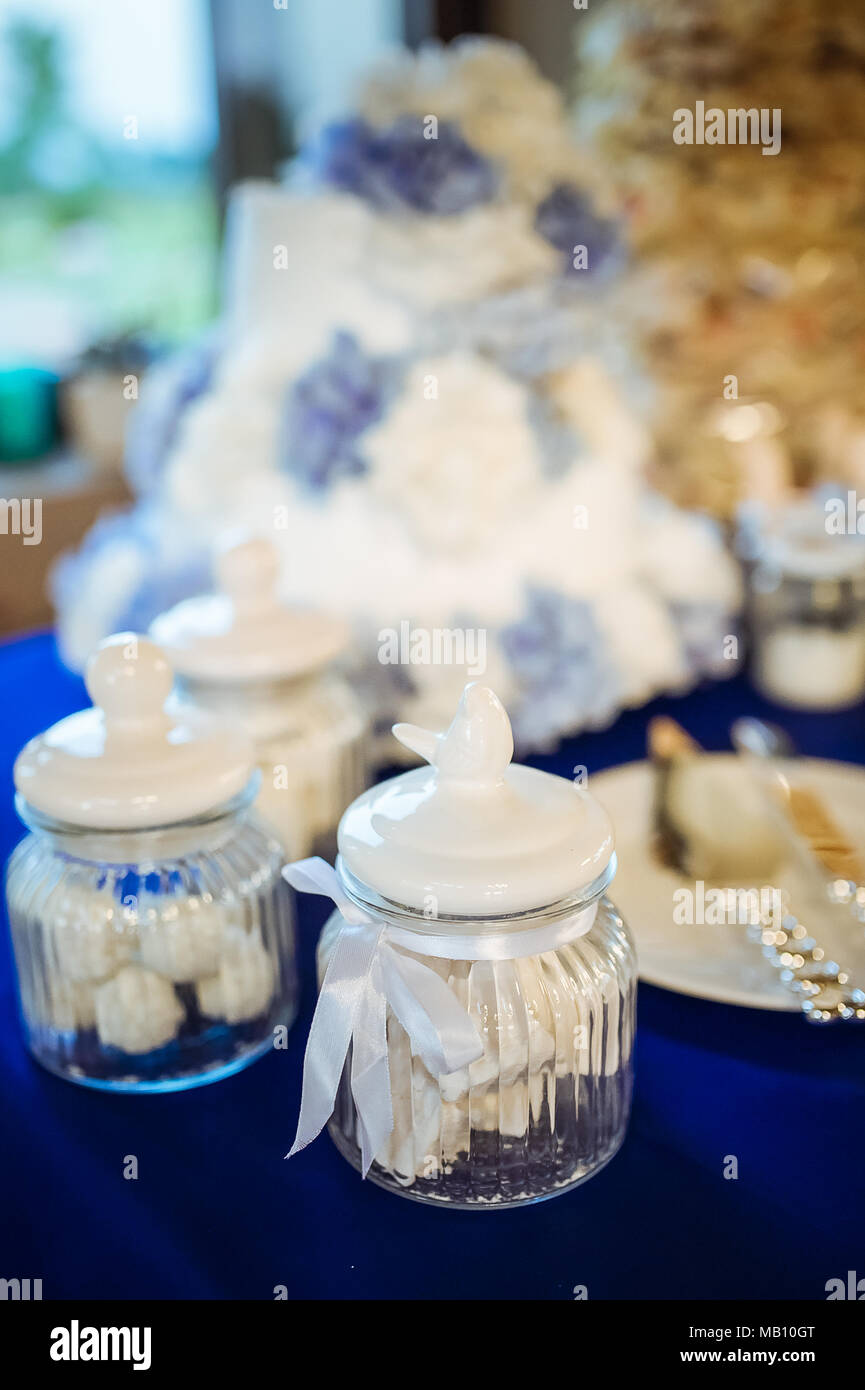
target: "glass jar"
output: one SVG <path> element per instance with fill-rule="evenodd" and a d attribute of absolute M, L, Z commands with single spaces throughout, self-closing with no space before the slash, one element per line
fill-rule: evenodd
<path fill-rule="evenodd" d="M 865 537 L 826 530 L 828 514 L 813 501 L 789 506 L 767 520 L 753 548 L 755 552 L 749 578 L 749 612 L 752 649 L 752 670 L 755 684 L 770 699 L 782 705 L 806 709 L 840 709 L 856 703 L 865 695 Z"/>
<path fill-rule="evenodd" d="M 455 920 L 447 925 L 459 933 L 542 931 L 564 911 L 597 907 L 592 928 L 578 939 L 539 954 L 503 960 L 451 960 L 411 952 L 441 976 L 475 1021 L 483 1043 L 483 1056 L 456 1074 L 432 1077 L 393 1013 L 388 1010 L 387 1033 L 394 1116 L 393 1132 L 367 1174 L 377 1184 L 420 1201 L 464 1208 L 511 1206 L 540 1200 L 574 1187 L 599 1171 L 617 1153 L 625 1134 L 630 1109 L 637 972 L 632 940 L 623 920 L 600 889 L 579 903 L 496 921 Z M 347 1062 L 328 1130 L 341 1154 L 360 1170 L 361 1148 Z M 430 923 L 380 901 L 366 904 L 381 920 L 424 935 Z M 325 926 L 317 954 L 320 984 L 344 918 L 336 911 Z"/>
<path fill-rule="evenodd" d="M 220 1079 L 253 1061 L 274 1045 L 274 1030 L 294 1021 L 297 995 L 293 917 L 280 872 L 284 857 L 280 843 L 250 811 L 255 787 L 231 804 L 185 824 L 138 831 L 93 831 L 50 820 L 18 800 L 19 813 L 32 832 L 15 848 L 7 870 L 7 901 L 26 1042 L 36 1059 L 53 1072 L 80 1083 L 112 1090 L 169 1091 Z"/>
<path fill-rule="evenodd" d="M 257 809 L 279 835 L 288 855 L 300 858 L 313 850 L 332 855 L 335 842 L 335 828 L 344 809 L 368 783 L 366 720 L 356 697 L 344 679 L 336 672 L 322 672 L 295 679 L 242 685 L 206 683 L 192 679 L 177 679 L 178 699 L 192 709 L 240 721 L 253 739 L 257 766 L 261 774 Z"/>
<path fill-rule="evenodd" d="M 178 701 L 189 710 L 236 722 L 253 741 L 261 778 L 258 807 L 280 836 L 289 857 L 304 856 L 314 848 L 332 854 L 336 827 L 344 808 L 368 785 L 367 720 L 362 704 L 334 664 L 346 648 L 349 634 L 344 624 L 324 614 L 295 609 L 282 602 L 276 593 L 282 564 L 273 543 L 262 537 L 236 537 L 226 536 L 214 559 L 220 591 L 187 600 L 155 619 L 151 633 L 171 659 L 178 681 Z"/>
<path fill-rule="evenodd" d="M 604 811 L 583 786 L 511 761 L 513 742 L 508 715 L 491 689 L 469 684 L 445 734 L 397 724 L 395 737 L 428 762 L 362 793 L 340 819 L 336 867 L 312 858 L 287 866 L 283 873 L 297 890 L 328 895 L 336 904 L 318 946 L 319 998 L 307 1046 L 300 1117 L 292 1155 L 310 1143 L 326 1124 L 340 1152 L 373 1182 L 416 1200 L 471 1209 L 497 1208 L 549 1198 L 589 1178 L 614 1156 L 625 1135 L 631 1095 L 636 981 L 634 952 L 627 928 L 605 894 L 615 872 L 612 827 Z"/>
<path fill-rule="evenodd" d="M 105 1089 L 143 1092 L 173 1090 L 218 1079 L 249 1063 L 274 1045 L 275 1029 L 290 1026 L 297 1006 L 292 901 L 280 873 L 285 857 L 279 840 L 251 811 L 259 785 L 248 740 L 228 725 L 177 723 L 168 712 L 172 673 L 157 646 L 133 634 L 120 634 L 101 643 L 87 665 L 87 685 L 95 706 L 72 715 L 30 742 L 15 761 L 16 809 L 30 832 L 13 853 L 7 871 L 6 892 L 26 1042 L 37 1061 L 69 1080 Z"/>

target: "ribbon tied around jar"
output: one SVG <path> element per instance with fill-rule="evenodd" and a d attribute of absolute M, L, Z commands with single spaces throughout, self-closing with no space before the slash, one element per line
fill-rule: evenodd
<path fill-rule="evenodd" d="M 394 1128 L 387 1039 L 388 1007 L 407 1033 L 412 1049 L 434 1078 L 459 1071 L 484 1056 L 484 1046 L 475 1022 L 440 975 L 393 944 L 440 957 L 468 959 L 512 959 L 549 950 L 590 930 L 597 908 L 591 905 L 563 922 L 492 938 L 479 935 L 417 938 L 376 918 L 347 896 L 334 868 L 318 856 L 284 866 L 282 875 L 297 890 L 330 897 L 344 920 L 324 975 L 305 1051 L 300 1116 L 289 1159 L 313 1141 L 331 1118 L 346 1061 L 351 1050 L 351 1090 L 358 1117 L 364 1177 Z"/>

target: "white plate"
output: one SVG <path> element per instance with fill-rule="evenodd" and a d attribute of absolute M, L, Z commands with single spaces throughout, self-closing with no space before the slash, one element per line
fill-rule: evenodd
<path fill-rule="evenodd" d="M 742 925 L 679 925 L 673 919 L 675 890 L 695 884 L 657 863 L 650 850 L 653 771 L 648 761 L 618 767 L 590 776 L 590 789 L 608 811 L 614 824 L 619 868 L 609 894 L 631 927 L 637 949 L 642 980 L 687 995 L 743 1006 L 779 1010 L 796 1010 L 799 1004 L 776 979 L 773 967 L 762 959 L 759 947 L 748 941 Z M 865 988 L 865 930 L 846 909 L 828 905 L 807 893 L 796 870 L 779 874 L 779 887 L 789 890 L 791 910 L 808 926 L 823 947 L 848 970 L 854 983 Z M 800 761 L 801 781 L 816 791 L 855 843 L 861 843 L 865 821 L 865 767 L 805 758 Z"/>

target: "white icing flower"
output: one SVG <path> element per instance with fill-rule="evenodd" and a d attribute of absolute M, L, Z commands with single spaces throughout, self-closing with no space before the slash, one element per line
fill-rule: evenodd
<path fill-rule="evenodd" d="M 669 601 L 687 604 L 709 603 L 731 611 L 739 604 L 741 586 L 739 572 L 732 558 L 722 547 L 718 527 L 712 520 L 680 510 L 660 497 L 646 499 L 638 538 L 641 567 L 659 594 Z"/>
<path fill-rule="evenodd" d="M 214 513 L 223 524 L 227 510 L 231 514 L 235 493 L 239 502 L 247 495 L 256 477 L 273 471 L 278 425 L 278 406 L 265 392 L 249 393 L 227 391 L 208 395 L 191 407 L 184 418 L 177 446 L 172 456 L 165 478 L 165 499 L 168 507 L 203 518 Z"/>
<path fill-rule="evenodd" d="M 480 358 L 470 354 L 457 353 L 419 363 L 409 374 L 401 395 L 383 422 L 364 437 L 364 451 L 371 465 L 370 485 L 382 501 L 397 509 L 408 526 L 434 551 L 466 548 L 501 527 L 528 500 L 538 483 L 540 461 L 528 417 L 528 395 L 523 387 Z"/>
<path fill-rule="evenodd" d="M 531 280 L 554 273 L 562 259 L 555 249 L 535 232 L 530 212 L 518 203 L 504 206 L 479 206 L 456 216 L 438 217 L 423 215 L 401 218 L 379 217 L 370 273 L 385 289 L 402 297 L 407 303 L 429 309 L 456 303 L 464 303 L 521 286 Z"/>
<path fill-rule="evenodd" d="M 635 579 L 617 585 L 613 590 L 598 597 L 594 614 L 621 675 L 622 702 L 625 706 L 642 704 L 660 690 L 684 686 L 688 678 L 688 671 L 678 635 L 665 606 L 644 582 Z"/>

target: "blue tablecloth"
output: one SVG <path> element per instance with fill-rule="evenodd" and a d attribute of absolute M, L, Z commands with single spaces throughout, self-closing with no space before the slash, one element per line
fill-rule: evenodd
<path fill-rule="evenodd" d="M 589 1298 L 825 1298 L 825 1281 L 854 1269 L 865 1277 L 865 1079 L 865 1035 L 854 1026 L 818 1031 L 799 1017 L 726 1007 L 640 986 L 634 1110 L 625 1148 L 597 1178 L 557 1200 L 511 1211 L 474 1214 L 444 1211 L 400 1200 L 361 1180 L 324 1138 L 290 1163 L 283 1161 L 296 1121 L 303 1045 L 314 1001 L 313 951 L 324 908 L 306 901 L 301 916 L 303 1008 L 290 1045 L 222 1083 L 168 1096 L 113 1096 L 73 1086 L 45 1073 L 24 1051 L 18 1030 L 7 932 L 0 948 L 0 1047 L 3 1085 L 0 1277 L 42 1278 L 44 1298 L 272 1298 L 279 1285 L 293 1298 L 572 1298 L 575 1286 L 586 1285 Z M 50 637 L 40 635 L 0 647 L 3 713 L 0 747 L 0 844 L 5 858 L 22 832 L 12 806 L 11 771 L 15 753 L 27 738 L 86 701 L 81 683 L 60 666 Z M 731 718 L 767 708 L 740 678 L 623 716 L 612 729 L 575 740 L 538 764 L 564 773 L 580 762 L 591 771 L 642 756 L 647 714 L 669 710 L 709 747 L 722 748 Z M 802 750 L 817 755 L 865 761 L 865 715 L 861 709 L 836 716 L 799 715 L 785 719 Z M 125 1156 L 138 1157 L 138 1180 L 123 1179 Z M 723 1178 L 727 1155 L 738 1157 L 738 1179 Z"/>

